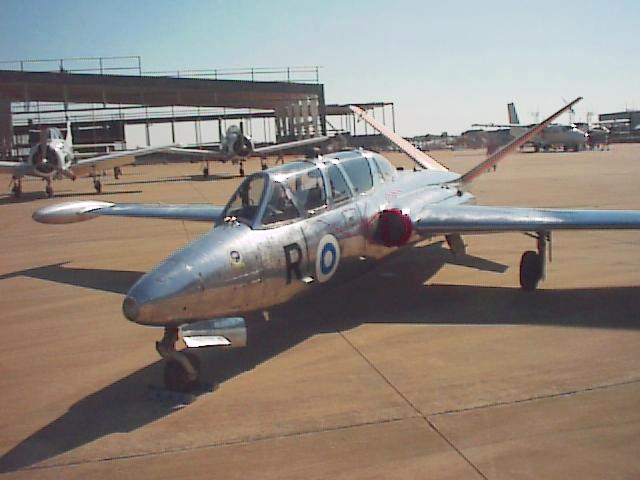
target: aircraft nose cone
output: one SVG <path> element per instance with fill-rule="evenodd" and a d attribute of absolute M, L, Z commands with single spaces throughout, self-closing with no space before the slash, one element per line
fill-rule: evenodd
<path fill-rule="evenodd" d="M 139 304 L 133 297 L 127 296 L 123 302 L 122 308 L 124 316 L 129 320 L 133 322 L 137 322 L 139 316 L 140 310 Z"/>
<path fill-rule="evenodd" d="M 122 310 L 125 317 L 132 322 L 145 325 L 164 325 L 189 319 L 193 309 L 199 302 L 202 290 L 199 275 L 188 259 L 184 259 L 184 262 L 169 259 L 142 277 L 132 286 L 122 304 Z"/>

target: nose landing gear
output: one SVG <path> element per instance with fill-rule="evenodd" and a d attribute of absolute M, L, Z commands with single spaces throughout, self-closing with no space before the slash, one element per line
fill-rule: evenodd
<path fill-rule="evenodd" d="M 48 198 L 52 198 L 54 193 L 53 188 L 51 182 L 51 180 L 47 178 L 47 184 L 45 190 L 46 193 Z"/>
<path fill-rule="evenodd" d="M 176 351 L 175 344 L 178 339 L 178 327 L 165 327 L 165 331 L 161 341 L 156 342 L 156 350 L 166 361 L 164 369 L 164 377 L 165 389 L 173 391 L 187 393 L 199 387 L 200 363 L 198 358 L 192 352 Z"/>

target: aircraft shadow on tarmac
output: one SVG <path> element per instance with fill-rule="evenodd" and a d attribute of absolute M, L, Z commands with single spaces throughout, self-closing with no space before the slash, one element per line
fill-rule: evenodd
<path fill-rule="evenodd" d="M 30 269 L 8 273 L 0 276 L 0 280 L 23 276 L 81 287 L 122 294 L 126 294 L 128 290 L 143 273 L 134 271 L 122 271 L 110 270 L 88 269 L 65 267 L 69 262 L 47 265 Z"/>
<path fill-rule="evenodd" d="M 137 194 L 142 193 L 142 190 L 134 190 L 104 191 L 99 194 L 93 191 L 89 192 L 76 193 L 66 190 L 67 193 L 57 193 L 54 195 L 54 199 L 74 198 L 90 196 L 99 198 L 104 196 L 126 194 Z M 39 192 L 23 192 L 20 198 L 15 198 L 14 196 L 10 195 L 0 198 L 0 205 L 20 203 L 30 202 L 36 200 L 48 199 L 48 198 L 45 192 Z"/>
<path fill-rule="evenodd" d="M 365 323 L 397 323 L 432 325 L 488 325 L 521 324 L 630 329 L 640 329 L 640 320 L 637 315 L 639 287 L 561 290 L 541 290 L 531 293 L 512 288 L 424 284 L 448 262 L 494 272 L 505 272 L 505 265 L 470 256 L 455 259 L 440 242 L 426 247 L 405 250 L 358 279 L 325 291 L 322 295 L 307 297 L 272 310 L 271 319 L 268 323 L 254 319 L 248 322 L 249 348 L 236 350 L 202 349 L 197 352 L 203 365 L 202 382 L 218 385 L 252 369 L 317 334 L 349 330 Z M 0 473 L 28 467 L 77 448 L 113 433 L 130 432 L 171 414 L 179 405 L 175 402 L 149 397 L 147 385 L 161 383 L 163 362 L 159 360 L 88 396 L 70 407 L 66 413 L 21 442 L 0 458 Z M 62 263 L 9 274 L 24 275 L 86 287 L 123 293 L 141 273 L 65 268 Z"/>

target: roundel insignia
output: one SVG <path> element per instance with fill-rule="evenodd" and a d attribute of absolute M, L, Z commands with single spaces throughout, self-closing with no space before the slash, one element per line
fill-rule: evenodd
<path fill-rule="evenodd" d="M 240 252 L 234 250 L 229 253 L 229 260 L 232 267 L 240 267 L 244 266 L 244 262 L 240 253 Z"/>
<path fill-rule="evenodd" d="M 316 277 L 319 282 L 326 282 L 331 278 L 337 269 L 340 261 L 340 247 L 336 238 L 332 234 L 328 234 L 323 236 L 318 245 L 315 265 Z"/>

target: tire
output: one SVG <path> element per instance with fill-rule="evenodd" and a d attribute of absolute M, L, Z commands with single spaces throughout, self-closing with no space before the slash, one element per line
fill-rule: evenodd
<path fill-rule="evenodd" d="M 94 187 L 97 193 L 101 193 L 102 191 L 102 185 L 100 181 L 95 181 L 94 183 Z"/>
<path fill-rule="evenodd" d="M 209 176 L 209 168 L 207 167 L 206 166 L 203 170 L 203 174 L 204 178 L 208 178 Z"/>
<path fill-rule="evenodd" d="M 52 198 L 53 196 L 53 189 L 49 186 L 47 186 L 45 190 L 48 197 L 48 198 Z"/>
<path fill-rule="evenodd" d="M 199 358 L 192 353 L 188 352 L 181 352 L 182 355 L 185 355 L 188 360 L 196 371 L 197 375 L 195 380 L 189 380 L 187 372 L 181 363 L 175 359 L 169 359 L 166 364 L 164 370 L 164 383 L 167 390 L 184 393 L 190 392 L 199 385 L 200 363 Z"/>
<path fill-rule="evenodd" d="M 527 291 L 531 291 L 535 290 L 542 276 L 540 255 L 534 251 L 525 251 L 521 257 L 520 268 L 520 285 L 523 290 Z"/>

